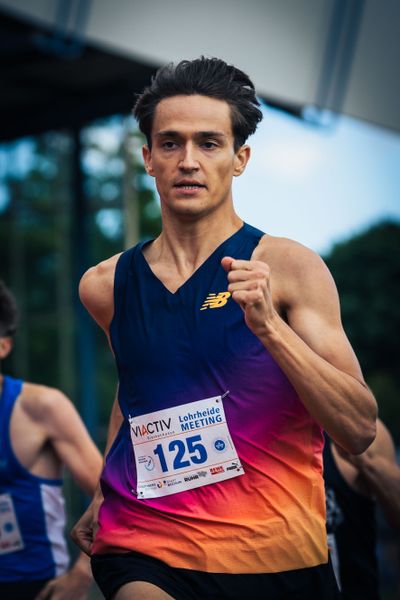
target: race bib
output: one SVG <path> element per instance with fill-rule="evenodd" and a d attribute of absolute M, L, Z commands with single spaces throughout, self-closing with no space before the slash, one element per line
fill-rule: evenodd
<path fill-rule="evenodd" d="M 229 433 L 221 395 L 135 417 L 129 417 L 131 438 L 134 450 L 137 474 L 137 496 L 141 499 L 160 497 L 211 484 L 242 475 L 244 471 Z"/>
<path fill-rule="evenodd" d="M 15 552 L 22 549 L 24 546 L 17 519 L 12 498 L 10 494 L 0 494 L 0 555 Z"/>

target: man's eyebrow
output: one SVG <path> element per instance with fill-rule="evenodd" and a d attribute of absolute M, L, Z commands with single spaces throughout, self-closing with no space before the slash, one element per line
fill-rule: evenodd
<path fill-rule="evenodd" d="M 158 132 L 154 135 L 157 137 L 175 137 L 179 136 L 179 133 L 177 131 L 169 130 L 165 130 L 163 131 Z"/>
<path fill-rule="evenodd" d="M 219 131 L 212 130 L 210 131 L 200 131 L 196 133 L 196 136 L 201 137 L 214 137 L 221 138 L 226 137 L 226 133 Z"/>
<path fill-rule="evenodd" d="M 212 130 L 210 131 L 199 131 L 194 134 L 194 137 L 201 138 L 211 137 L 222 138 L 226 137 L 226 133 L 219 131 Z M 178 131 L 174 130 L 163 130 L 156 133 L 155 136 L 159 138 L 166 137 L 181 137 L 182 133 Z"/>

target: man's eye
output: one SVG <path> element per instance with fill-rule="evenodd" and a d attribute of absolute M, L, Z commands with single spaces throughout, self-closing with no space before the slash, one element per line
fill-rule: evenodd
<path fill-rule="evenodd" d="M 203 142 L 202 146 L 207 149 L 213 149 L 217 147 L 217 144 L 215 142 L 209 141 L 205 141 L 207 142 Z"/>
<path fill-rule="evenodd" d="M 176 142 L 172 141 L 166 141 L 162 143 L 162 147 L 165 149 L 169 150 L 175 148 L 176 146 Z"/>

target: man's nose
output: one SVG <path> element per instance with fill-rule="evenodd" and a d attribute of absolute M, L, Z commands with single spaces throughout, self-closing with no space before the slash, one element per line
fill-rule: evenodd
<path fill-rule="evenodd" d="M 189 170 L 193 170 L 198 169 L 198 162 L 197 158 L 196 151 L 192 144 L 188 144 L 183 146 L 179 164 L 179 168 L 186 171 Z"/>

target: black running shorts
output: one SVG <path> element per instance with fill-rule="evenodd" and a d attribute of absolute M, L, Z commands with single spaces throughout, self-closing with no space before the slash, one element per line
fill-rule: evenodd
<path fill-rule="evenodd" d="M 8 583 L 0 582 L 0 600 L 34 600 L 42 589 L 47 583 L 50 580 L 35 580 L 37 581 L 15 582 Z"/>
<path fill-rule="evenodd" d="M 177 600 L 251 600 L 255 599 L 276 600 L 338 600 L 339 595 L 333 571 L 330 563 L 313 567 L 278 573 L 264 574 L 232 574 L 210 573 L 170 567 L 157 559 L 135 552 L 121 554 L 93 555 L 91 561 L 94 578 L 106 599 L 110 600 L 120 587 L 129 582 L 142 581 L 150 583 L 160 588 Z"/>

